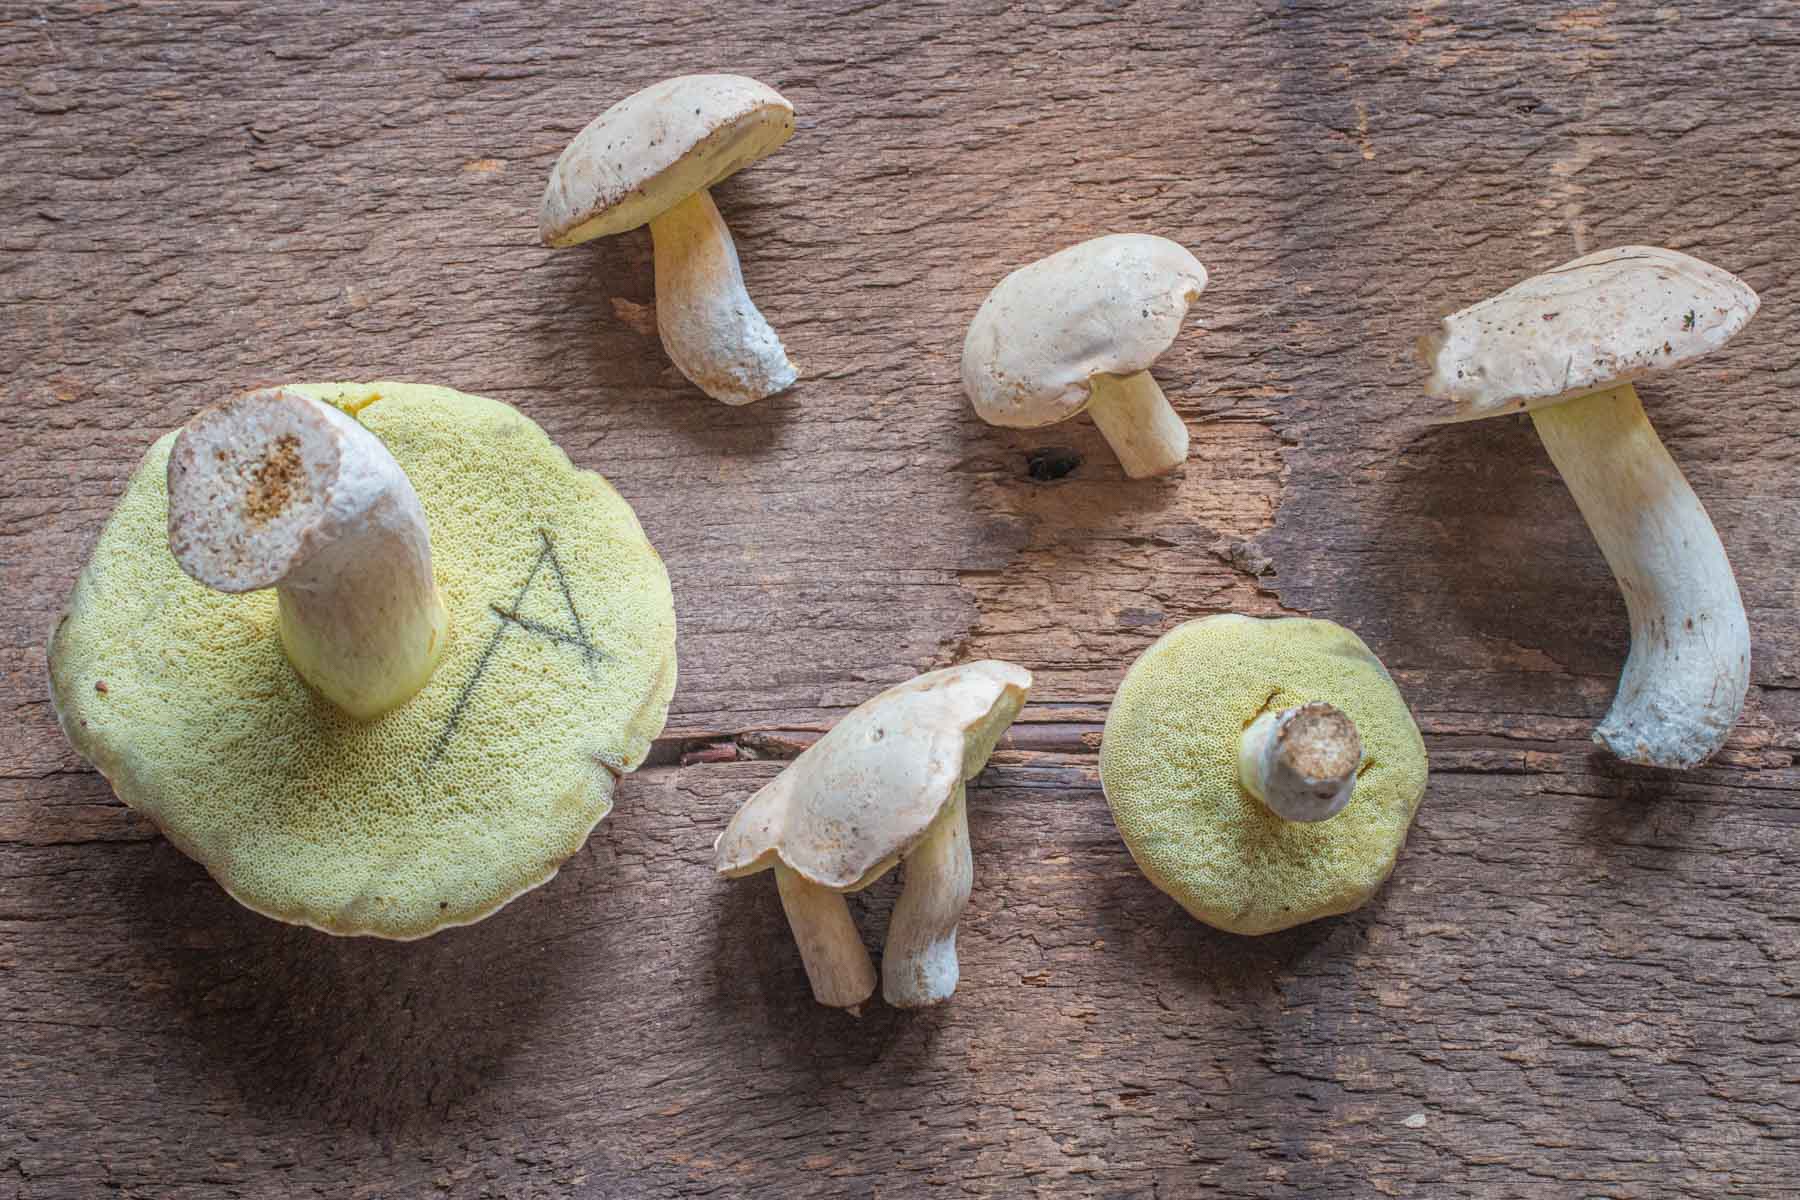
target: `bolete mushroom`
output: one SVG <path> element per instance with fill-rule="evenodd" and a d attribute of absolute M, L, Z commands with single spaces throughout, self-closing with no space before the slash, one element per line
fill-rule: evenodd
<path fill-rule="evenodd" d="M 1194 256 L 1175 242 L 1154 235 L 1114 234 L 1079 243 L 1010 273 L 992 290 L 974 317 L 964 341 L 961 372 L 964 389 L 979 417 L 997 426 L 1033 428 L 1056 423 L 1088 410 L 1132 479 L 1171 472 L 1187 459 L 1189 432 L 1148 370 L 1174 341 L 1190 306 L 1207 284 L 1207 272 Z"/>
<path fill-rule="evenodd" d="M 1197 918 L 1216 927 L 1241 934 L 1263 934 L 1354 909 L 1367 902 L 1391 872 L 1424 793 L 1428 771 L 1425 747 L 1407 706 L 1381 663 L 1354 633 L 1329 621 L 1300 618 L 1259 619 L 1229 613 L 1183 623 L 1155 642 L 1130 668 L 1108 712 L 1100 754 L 1101 783 L 1120 833 L 1144 875 Z"/>
<path fill-rule="evenodd" d="M 1689 255 L 1656 247 L 1628 246 L 1585 255 L 1450 316 L 1419 345 L 1429 396 L 1451 403 L 1443 421 L 1463 421 L 1526 410 L 1620 584 L 1631 625 L 1631 646 L 1611 710 L 1593 733 L 1594 740 L 1625 761 L 1684 769 L 1702 763 L 1721 746 L 1742 710 L 1749 681 L 1750 647 L 1746 614 L 1726 552 L 1702 504 L 1650 425 L 1631 381 L 1688 363 L 1721 347 L 1755 315 L 1759 298 L 1741 279 Z"/>
<path fill-rule="evenodd" d="M 922 1007 L 949 998 L 959 979 L 955 932 L 973 884 L 964 785 L 979 772 L 1022 705 L 1032 681 L 1029 672 L 1006 662 L 984 660 L 925 674 L 881 693 L 855 709 L 747 801 L 715 843 L 715 867 L 730 879 L 772 869 L 816 999 L 825 1005 L 856 1010 L 875 990 L 874 970 L 843 896 L 864 889 L 904 858 L 905 884 L 892 915 L 882 961 L 883 996 L 895 1007 Z"/>
<path fill-rule="evenodd" d="M 539 427 L 505 404 L 440 388 L 382 383 L 293 385 L 254 392 L 207 411 L 150 447 L 82 572 L 48 646 L 53 703 L 65 733 L 129 806 L 145 814 L 248 908 L 329 932 L 406 939 L 478 920 L 550 877 L 610 810 L 617 777 L 638 767 L 664 722 L 675 679 L 674 615 L 667 574 L 629 507 L 598 474 L 575 468 Z"/>
<path fill-rule="evenodd" d="M 713 398 L 739 406 L 785 390 L 799 377 L 781 342 L 746 291 L 734 243 L 707 189 L 779 148 L 795 132 L 793 105 L 768 86 L 740 75 L 704 74 L 676 77 L 640 90 L 615 104 L 587 125 L 562 152 L 550 176 L 540 209 L 540 236 L 546 246 L 563 247 L 649 225 L 654 249 L 658 327 L 667 353 L 684 375 Z"/>

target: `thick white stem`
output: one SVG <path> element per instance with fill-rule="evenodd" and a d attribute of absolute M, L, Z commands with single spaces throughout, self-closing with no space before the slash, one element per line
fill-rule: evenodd
<path fill-rule="evenodd" d="M 1336 815 L 1349 803 L 1362 757 L 1360 735 L 1349 717 L 1328 703 L 1310 703 L 1299 707 L 1261 714 L 1244 730 L 1239 747 L 1239 776 L 1244 789 L 1285 820 L 1319 823 Z"/>
<path fill-rule="evenodd" d="M 876 978 L 874 968 L 842 894 L 810 882 L 779 861 L 774 869 L 782 901 L 816 999 L 824 1005 L 855 1010 L 874 993 Z"/>
<path fill-rule="evenodd" d="M 1140 371 L 1127 376 L 1101 374 L 1091 377 L 1088 412 L 1118 457 L 1128 477 L 1145 478 L 1170 472 L 1186 461 L 1189 445 L 1189 431 L 1149 372 Z"/>
<path fill-rule="evenodd" d="M 956 795 L 904 861 L 905 883 L 892 915 L 883 954 L 883 997 L 889 1005 L 902 1008 L 923 1007 L 943 1002 L 954 992 L 960 976 L 955 944 L 957 926 L 971 893 L 973 872 L 963 787 L 959 784 Z"/>
<path fill-rule="evenodd" d="M 1622 590 L 1631 623 L 1631 647 L 1611 709 L 1594 733 L 1594 739 L 1623 760 L 1658 766 L 1688 769 L 1705 760 L 1723 744 L 1742 709 L 1749 681 L 1750 645 L 1746 615 L 1729 560 L 1708 514 L 1649 423 L 1633 387 L 1628 384 L 1531 412 L 1538 433 L 1582 512 Z"/>
<path fill-rule="evenodd" d="M 292 666 L 317 691 L 354 718 L 371 719 L 407 701 L 428 679 L 448 642 L 448 615 L 434 581 L 425 515 L 403 470 L 377 438 L 341 411 L 295 392 L 278 388 L 248 394 L 197 414 L 177 437 L 168 467 L 170 547 L 182 570 L 206 586 L 232 593 L 277 587 L 280 636 Z"/>
<path fill-rule="evenodd" d="M 746 404 L 785 390 L 798 379 L 798 369 L 788 358 L 783 345 L 747 293 L 731 235 L 706 189 L 702 189 L 649 222 L 654 246 L 658 327 L 667 353 L 684 375 L 710 396 L 732 406 Z"/>

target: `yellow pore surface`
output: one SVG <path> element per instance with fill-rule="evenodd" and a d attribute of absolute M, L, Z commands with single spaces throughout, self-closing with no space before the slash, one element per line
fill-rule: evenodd
<path fill-rule="evenodd" d="M 1294 618 L 1267 620 L 1225 615 L 1182 624 L 1150 647 L 1130 669 L 1110 709 L 1101 750 L 1101 777 L 1118 829 L 1145 875 L 1201 921 L 1236 933 L 1261 934 L 1352 910 L 1366 902 L 1391 872 L 1425 788 L 1427 757 L 1418 729 L 1386 670 L 1355 634 L 1329 621 Z M 1243 732 L 1260 712 L 1287 709 L 1313 700 L 1334 704 L 1356 722 L 1365 758 L 1349 806 L 1331 820 L 1316 823 L 1286 822 L 1240 787 L 1237 752 Z"/>
<path fill-rule="evenodd" d="M 634 770 L 663 726 L 676 675 L 674 615 L 668 575 L 629 506 L 599 474 L 575 468 L 537 425 L 507 405 L 439 387 L 381 383 L 300 385 L 297 390 L 350 412 L 389 448 L 417 490 L 429 523 L 435 575 L 450 615 L 450 644 L 429 681 L 409 702 L 373 721 L 354 721 L 311 691 L 289 665 L 279 640 L 274 590 L 227 596 L 184 576 L 168 550 L 166 468 L 174 433 L 153 444 L 103 533 L 51 641 L 54 702 L 67 735 L 131 807 L 145 813 L 242 903 L 269 916 L 337 933 L 409 938 L 480 919 L 552 875 L 610 809 L 615 774 Z"/>

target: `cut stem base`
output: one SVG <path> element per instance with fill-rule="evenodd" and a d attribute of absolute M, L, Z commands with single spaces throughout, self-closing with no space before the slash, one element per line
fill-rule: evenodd
<path fill-rule="evenodd" d="M 1362 757 L 1361 737 L 1354 723 L 1340 710 L 1330 704 L 1315 702 L 1281 711 L 1261 713 L 1243 733 L 1239 751 L 1239 775 L 1243 788 L 1284 820 L 1319 823 L 1336 815 L 1349 803 Z"/>
<path fill-rule="evenodd" d="M 426 520 L 416 494 L 398 463 L 374 435 L 341 411 L 296 392 L 278 388 L 248 394 L 198 414 L 183 430 L 172 449 L 168 470 L 170 547 L 183 571 L 205 586 L 234 593 L 276 586 L 281 641 L 295 670 L 325 698 L 356 719 L 370 720 L 404 703 L 427 681 L 448 644 L 448 614 L 433 578 Z"/>

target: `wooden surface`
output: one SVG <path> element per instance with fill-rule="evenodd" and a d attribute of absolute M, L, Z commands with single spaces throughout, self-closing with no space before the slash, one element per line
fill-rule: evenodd
<path fill-rule="evenodd" d="M 1800 634 L 1796 630 L 1800 360 L 1800 22 L 1791 3 L 1377 3 L 704 6 L 29 4 L 0 1 L 0 455 L 0 1196 L 894 1197 L 919 1195 L 1786 1196 L 1800 1188 Z M 115 798 L 54 729 L 41 649 L 56 611 L 143 446 L 205 402 L 261 381 L 379 376 L 443 383 L 516 403 L 629 498 L 670 565 L 681 627 L 681 686 L 657 757 L 560 877 L 484 924 L 411 945 L 334 940 L 247 913 Z M 1684 248 L 1739 273 L 1763 294 L 1764 312 L 1726 353 L 1641 391 L 1733 554 L 1756 643 L 1746 715 L 1714 765 L 1676 776 L 1609 763 L 1585 738 L 1608 701 L 1627 645 L 1623 606 L 1598 552 L 1525 421 L 1426 429 L 1410 342 L 1434 316 L 1588 249 L 1637 240 Z M 1360 913 L 1254 941 L 1199 927 L 1134 871 L 1097 788 L 1095 748 L 1107 701 L 1133 655 L 1180 620 L 1228 609 L 1325 615 L 1355 627 L 1395 671 L 1425 731 L 1435 773 L 1392 883 Z M 770 880 L 716 881 L 708 848 L 733 808 L 832 718 L 890 681 L 972 655 L 1008 656 L 1038 673 L 1034 702 L 971 795 L 976 890 L 961 935 L 964 984 L 942 1010 L 849 1017 L 812 1004 Z M 752 291 L 807 373 L 795 392 L 746 409 L 724 409 L 683 384 L 654 340 L 645 234 L 554 253 L 535 245 L 536 201 L 560 146 L 601 107 L 655 77 L 708 68 L 753 73 L 796 102 L 800 132 L 782 153 L 717 189 Z M 1173 480 L 1128 485 L 1088 422 L 1018 433 L 979 424 L 956 383 L 962 329 L 1004 271 L 1076 240 L 1113 230 L 1154 230 L 1191 246 L 1215 280 L 1158 375 L 1194 431 L 1193 461 Z M 897 886 L 890 878 L 852 905 L 876 946 Z M 1034 481 L 1027 456 L 1053 447 L 1080 459 L 1063 479 Z"/>

